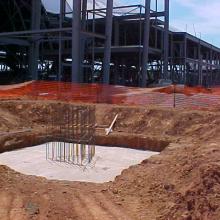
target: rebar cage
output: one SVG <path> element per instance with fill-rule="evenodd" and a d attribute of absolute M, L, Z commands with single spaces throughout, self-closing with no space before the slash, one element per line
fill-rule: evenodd
<path fill-rule="evenodd" d="M 76 165 L 83 166 L 91 162 L 95 154 L 95 147 L 94 143 L 95 131 L 95 107 L 93 106 L 84 105 L 78 106 L 66 104 L 60 104 L 59 106 L 55 106 L 48 109 L 45 120 L 46 124 L 46 135 L 47 139 L 46 148 L 46 159 L 49 160 L 70 163 Z"/>

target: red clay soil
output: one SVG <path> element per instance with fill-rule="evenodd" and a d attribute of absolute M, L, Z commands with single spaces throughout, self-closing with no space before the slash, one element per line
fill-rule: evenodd
<path fill-rule="evenodd" d="M 153 107 L 127 106 L 96 104 L 96 120 L 97 124 L 96 135 L 96 143 L 104 143 L 108 145 L 119 145 L 128 147 L 157 150 L 162 150 L 161 154 L 144 161 L 140 165 L 133 166 L 126 170 L 112 182 L 100 184 L 60 181 L 50 181 L 44 178 L 23 175 L 4 166 L 0 166 L 0 220 L 10 219 L 14 220 L 37 219 L 67 220 L 65 219 L 84 220 L 152 220 L 156 219 L 165 220 L 220 220 L 220 112 L 176 110 Z M 45 122 L 45 113 L 47 108 L 52 108 L 63 103 L 38 101 L 11 101 L 0 101 L 0 143 L 1 151 L 17 148 L 43 141 L 41 136 Z M 106 137 L 103 129 L 110 124 L 115 114 L 119 114 L 113 133 Z"/>

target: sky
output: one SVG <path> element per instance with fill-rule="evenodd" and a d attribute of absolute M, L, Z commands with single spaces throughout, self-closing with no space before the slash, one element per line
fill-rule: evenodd
<path fill-rule="evenodd" d="M 220 9 L 220 0 L 170 0 L 170 25 L 181 31 L 186 31 L 213 44 L 220 47 L 220 15 L 219 11 Z M 133 4 L 135 0 L 126 0 L 126 3 Z M 143 3 L 145 0 L 139 0 L 138 2 Z M 158 0 L 158 2 L 163 2 L 163 0 Z M 153 2 L 156 0 L 150 0 Z"/>
<path fill-rule="evenodd" d="M 170 25 L 176 29 L 182 31 L 186 31 L 190 33 L 219 47 L 220 47 L 220 12 L 219 14 L 220 6 L 220 0 L 170 0 Z M 139 4 L 144 3 L 145 0 L 114 0 L 114 4 L 119 5 Z M 42 0 L 47 2 L 47 6 L 52 9 L 57 7 L 55 2 L 57 1 L 58 5 L 59 0 Z M 98 6 L 102 7 L 105 6 L 105 0 L 96 0 Z M 159 3 L 162 4 L 164 0 L 158 0 Z M 153 7 L 155 0 L 151 0 Z M 66 0 L 69 1 L 71 5 L 71 0 Z"/>
<path fill-rule="evenodd" d="M 171 0 L 170 13 L 170 19 L 171 25 L 180 29 L 188 32 L 201 38 L 219 47 L 220 47 L 220 15 L 219 11 L 220 7 L 220 0 Z"/>

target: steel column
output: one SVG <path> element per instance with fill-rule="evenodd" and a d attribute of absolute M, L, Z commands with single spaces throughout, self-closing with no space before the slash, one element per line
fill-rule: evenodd
<path fill-rule="evenodd" d="M 186 64 L 187 66 L 186 58 L 187 60 L 187 47 L 188 49 L 187 42 L 188 42 L 186 36 L 184 38 L 184 81 L 185 85 L 187 82 L 187 78 L 189 74 L 188 75 Z"/>
<path fill-rule="evenodd" d="M 29 49 L 29 70 L 30 74 L 32 77 L 32 79 L 37 80 L 38 78 L 38 68 L 39 50 L 39 40 L 40 36 L 38 35 L 36 35 L 32 37 L 31 41 L 31 45 Z M 32 6 L 31 13 L 31 26 L 32 30 L 40 30 L 41 16 L 41 0 L 32 0 L 31 8 Z"/>
<path fill-rule="evenodd" d="M 139 78 L 139 85 L 142 87 L 146 87 L 147 81 L 148 62 L 149 54 L 149 44 L 150 26 L 150 12 L 151 0 L 146 0 L 145 3 L 145 14 L 144 29 L 143 46 L 142 60 L 141 77 L 141 81 Z"/>
<path fill-rule="evenodd" d="M 62 75 L 62 52 L 63 48 L 62 37 L 62 32 L 59 32 L 59 61 L 58 76 L 58 80 L 61 81 Z M 63 22 L 65 15 L 65 1 L 67 0 L 60 0 L 60 10 L 59 23 L 59 27 L 61 30 L 63 26 Z"/>
<path fill-rule="evenodd" d="M 112 33 L 113 14 L 113 0 L 107 0 L 106 18 L 105 31 L 105 36 L 106 36 L 104 52 L 103 69 L 103 82 L 107 84 L 109 84 L 110 78 L 110 71 L 111 53 Z"/>
<path fill-rule="evenodd" d="M 78 83 L 80 80 L 80 65 L 81 67 L 80 51 L 81 45 L 80 47 L 81 41 L 80 41 L 81 23 L 81 0 L 74 0 L 73 3 L 73 7 L 72 26 L 72 78 L 72 82 Z"/>
<path fill-rule="evenodd" d="M 119 25 L 119 21 L 115 20 L 114 25 L 114 30 L 115 28 L 114 33 L 114 46 L 119 46 L 120 39 L 119 41 L 120 36 Z"/>
<path fill-rule="evenodd" d="M 87 0 L 82 0 L 82 19 L 81 26 L 83 27 L 81 27 L 83 31 L 86 31 L 86 27 L 87 11 Z M 83 65 L 83 63 L 85 54 L 85 50 L 86 38 L 85 36 L 81 36 L 81 46 L 80 55 L 80 59 Z M 84 67 L 82 64 L 80 67 L 80 72 L 79 81 L 82 82 L 84 81 Z"/>
<path fill-rule="evenodd" d="M 201 39 L 199 42 L 198 49 L 198 84 L 201 85 L 202 85 L 203 81 L 202 67 L 203 67 L 202 63 L 202 59 L 201 46 L 201 41 L 200 43 Z"/>
<path fill-rule="evenodd" d="M 210 52 L 210 73 L 211 77 L 210 82 L 210 86 L 213 86 L 213 50 L 211 45 Z"/>
<path fill-rule="evenodd" d="M 165 79 L 168 79 L 168 67 L 169 57 L 168 59 L 169 55 L 169 0 L 165 0 L 164 4 L 165 4 L 164 8 L 165 12 L 164 25 L 164 75 Z"/>

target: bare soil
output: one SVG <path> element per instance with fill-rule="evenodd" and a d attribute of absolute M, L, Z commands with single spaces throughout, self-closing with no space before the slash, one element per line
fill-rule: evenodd
<path fill-rule="evenodd" d="M 156 156 L 144 161 L 140 165 L 133 166 L 126 170 L 112 182 L 100 184 L 60 181 L 50 181 L 44 178 L 24 175 L 16 172 L 5 166 L 0 166 L 0 219 L 14 219 L 18 220 L 33 219 L 44 219 L 105 220 L 155 220 L 179 219 L 184 220 L 220 220 L 220 112 L 178 110 L 136 106 L 96 105 L 96 144 L 118 146 L 161 151 L 160 155 Z M 47 109 L 52 108 L 56 105 L 62 105 L 62 103 L 38 101 L 11 101 L 0 101 L 0 152 L 41 143 L 45 141 L 43 134 Z M 109 136 L 105 136 L 104 130 L 111 122 L 116 114 L 119 114 L 114 130 Z"/>

